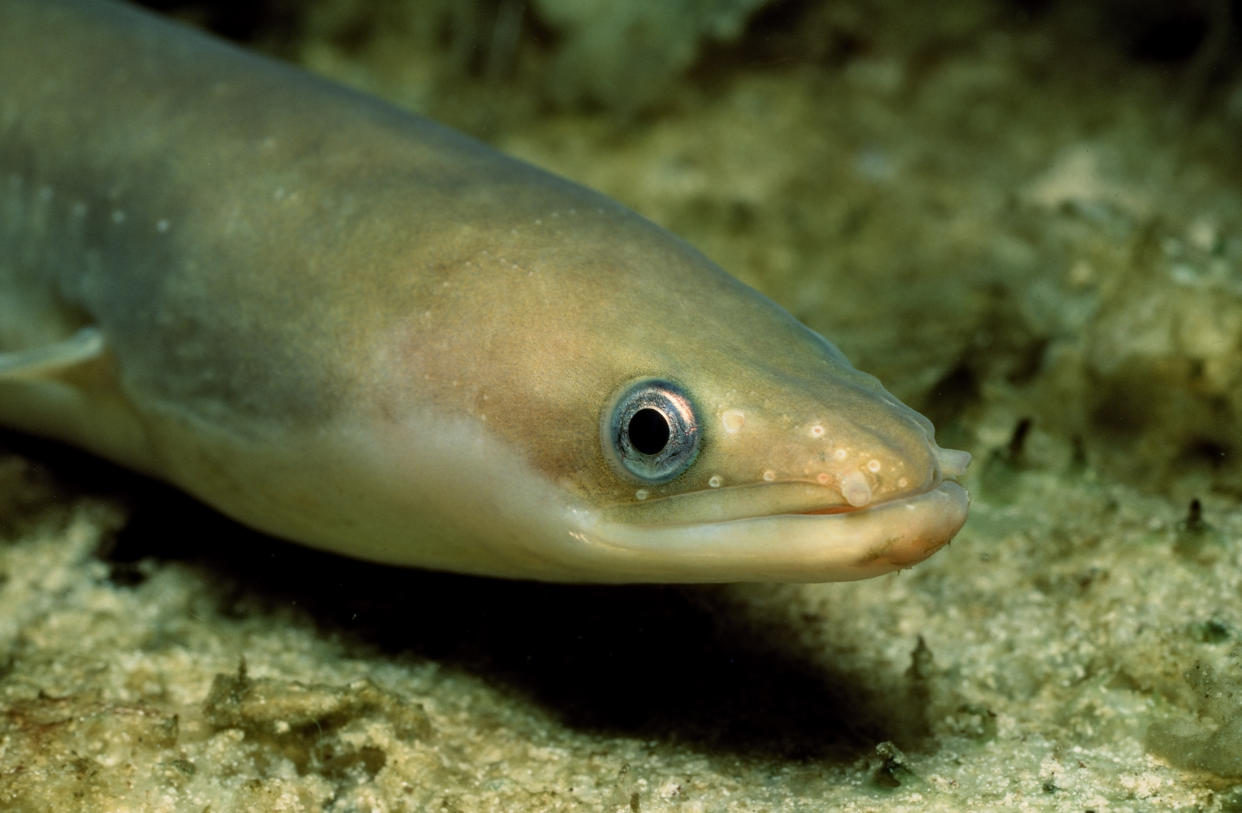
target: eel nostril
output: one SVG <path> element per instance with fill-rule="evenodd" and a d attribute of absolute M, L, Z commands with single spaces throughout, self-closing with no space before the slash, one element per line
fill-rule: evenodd
<path fill-rule="evenodd" d="M 942 474 L 948 477 L 957 477 L 965 474 L 972 458 L 971 453 L 959 450 L 936 447 L 934 454 Z"/>

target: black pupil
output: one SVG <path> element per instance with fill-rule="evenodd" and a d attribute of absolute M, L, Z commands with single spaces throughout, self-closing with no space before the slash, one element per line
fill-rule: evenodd
<path fill-rule="evenodd" d="M 656 409 L 648 408 L 643 408 L 634 413 L 628 424 L 628 434 L 631 446 L 639 452 L 646 455 L 653 455 L 663 450 L 669 441 L 670 429 L 668 422 L 664 415 Z"/>

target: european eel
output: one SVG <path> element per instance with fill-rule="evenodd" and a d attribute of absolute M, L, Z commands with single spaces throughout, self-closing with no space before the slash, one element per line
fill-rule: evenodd
<path fill-rule="evenodd" d="M 919 562 L 948 542 L 966 521 L 969 496 L 952 478 L 965 473 L 969 454 L 936 446 L 932 424 L 851 365 L 836 347 L 674 236 L 598 193 L 501 154 L 444 126 L 125 5 L 95 0 L 1 0 L 0 22 L 0 424 L 74 445 L 175 485 L 246 525 L 308 545 L 379 562 L 501 577 L 588 582 L 834 581 L 870 577 Z"/>

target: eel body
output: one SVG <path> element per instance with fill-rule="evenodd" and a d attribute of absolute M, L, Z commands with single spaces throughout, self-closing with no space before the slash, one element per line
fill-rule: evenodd
<path fill-rule="evenodd" d="M 91 0 L 0 0 L 0 425 L 64 441 L 176 485 L 255 529 L 322 548 L 389 563 L 518 578 L 591 581 L 831 581 L 876 575 L 920 561 L 949 541 L 966 519 L 968 498 L 952 477 L 964 472 L 969 455 L 936 446 L 931 424 L 851 365 L 835 347 L 670 234 L 601 195 L 503 155 L 438 124 L 126 6 Z"/>

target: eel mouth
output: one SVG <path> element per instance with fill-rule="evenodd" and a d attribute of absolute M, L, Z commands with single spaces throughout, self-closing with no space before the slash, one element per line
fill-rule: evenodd
<path fill-rule="evenodd" d="M 801 516 L 842 514 L 875 509 L 889 503 L 918 496 L 939 484 L 938 480 L 917 489 L 909 489 L 863 505 L 851 504 L 838 489 L 807 481 L 784 481 L 756 483 L 700 490 L 609 507 L 602 513 L 608 520 L 650 527 L 662 527 L 755 519 L 788 515 Z"/>
<path fill-rule="evenodd" d="M 656 501 L 643 508 L 656 508 L 652 515 L 623 517 L 612 514 L 574 537 L 587 546 L 584 555 L 609 559 L 613 581 L 714 582 L 747 581 L 808 582 L 840 581 L 867 578 L 916 564 L 947 544 L 966 522 L 970 495 L 955 481 L 940 480 L 925 489 L 861 507 L 825 503 L 822 486 L 818 503 L 798 503 L 791 488 L 778 492 L 788 497 L 775 514 L 769 501 L 765 512 L 738 508 L 736 499 L 746 488 L 769 489 L 782 483 L 740 488 L 730 500 L 686 502 L 659 507 Z M 726 512 L 718 506 L 731 503 L 735 506 Z"/>

